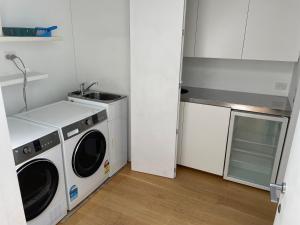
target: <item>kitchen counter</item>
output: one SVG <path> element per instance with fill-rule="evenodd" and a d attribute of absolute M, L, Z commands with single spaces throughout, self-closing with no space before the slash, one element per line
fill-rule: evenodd
<path fill-rule="evenodd" d="M 236 110 L 258 113 L 280 116 L 290 117 L 292 110 L 289 101 L 288 97 L 258 94 L 241 92 L 228 91 L 211 89 L 183 86 L 181 89 L 189 91 L 186 93 L 181 93 L 181 102 L 187 102 L 219 106 L 226 107 Z"/>

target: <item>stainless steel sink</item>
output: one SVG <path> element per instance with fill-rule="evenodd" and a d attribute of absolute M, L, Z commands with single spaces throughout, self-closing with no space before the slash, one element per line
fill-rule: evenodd
<path fill-rule="evenodd" d="M 111 102 L 116 101 L 124 97 L 126 97 L 121 95 L 115 94 L 102 92 L 94 91 L 89 91 L 82 95 L 80 91 L 75 91 L 69 94 L 70 98 L 71 97 L 83 99 L 95 101 L 104 102 Z"/>
<path fill-rule="evenodd" d="M 85 94 L 82 96 L 89 99 L 93 99 L 105 101 L 112 101 L 120 99 L 122 97 L 119 95 L 107 93 L 96 92 L 92 92 L 92 93 Z"/>

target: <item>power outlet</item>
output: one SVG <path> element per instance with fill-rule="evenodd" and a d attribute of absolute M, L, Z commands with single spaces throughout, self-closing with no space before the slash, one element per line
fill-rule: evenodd
<path fill-rule="evenodd" d="M 288 84 L 285 82 L 276 82 L 275 85 L 275 90 L 282 91 L 287 90 Z"/>

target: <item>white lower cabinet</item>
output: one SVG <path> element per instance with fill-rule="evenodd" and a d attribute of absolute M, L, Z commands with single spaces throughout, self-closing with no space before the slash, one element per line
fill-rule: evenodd
<path fill-rule="evenodd" d="M 181 106 L 181 121 L 179 134 L 178 153 L 178 164 L 200 170 L 222 176 L 223 173 L 229 124 L 231 109 L 229 108 L 206 105 L 185 102 Z"/>

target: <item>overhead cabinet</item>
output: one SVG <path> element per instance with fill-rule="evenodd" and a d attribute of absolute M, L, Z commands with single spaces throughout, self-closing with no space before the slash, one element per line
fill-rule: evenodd
<path fill-rule="evenodd" d="M 241 59 L 242 51 L 248 8 L 248 0 L 228 0 L 224 1 L 216 0 L 199 0 L 196 32 L 195 51 L 195 57 L 214 58 L 222 58 Z"/>
<path fill-rule="evenodd" d="M 249 10 L 243 55 L 243 59 L 258 60 L 289 61 L 297 61 L 299 54 L 299 43 L 300 39 L 299 34 L 299 27 L 298 22 L 300 19 L 299 13 L 300 9 L 300 0 L 251 0 L 250 3 Z"/>
<path fill-rule="evenodd" d="M 182 106 L 181 111 L 182 114 L 180 136 L 179 141 L 182 142 L 178 144 L 179 149 L 178 154 L 178 164 L 218 175 L 223 175 L 227 139 L 230 116 L 231 109 L 229 108 L 185 102 Z"/>
<path fill-rule="evenodd" d="M 300 1 L 296 0 L 229 0 L 225 1 L 211 0 L 187 0 L 186 22 L 185 33 L 186 34 L 184 52 L 184 57 L 220 58 L 233 59 L 267 60 L 278 61 L 297 61 L 299 53 L 299 34 L 297 24 L 300 18 L 298 11 L 300 8 Z"/>

